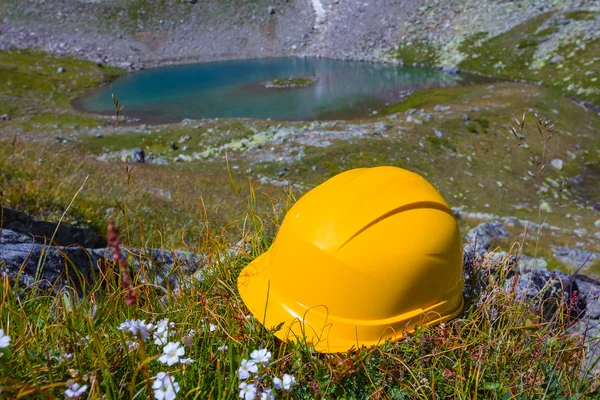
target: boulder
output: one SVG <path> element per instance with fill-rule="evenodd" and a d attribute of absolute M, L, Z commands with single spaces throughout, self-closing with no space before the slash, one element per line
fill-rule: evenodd
<path fill-rule="evenodd" d="M 142 163 L 142 164 L 146 162 L 146 156 L 144 151 L 140 148 L 135 148 L 133 151 L 133 155 L 131 160 L 133 164 L 134 163 Z"/>
<path fill-rule="evenodd" d="M 2 228 L 25 235 L 32 235 L 37 243 L 48 243 L 54 234 L 54 243 L 60 246 L 79 245 L 83 247 L 103 247 L 107 244 L 106 240 L 90 229 L 77 227 L 66 224 L 60 224 L 44 221 L 40 221 L 22 212 L 10 208 L 4 207 L 2 210 Z"/>
<path fill-rule="evenodd" d="M 497 239 L 506 238 L 510 235 L 503 224 L 499 221 L 492 221 L 490 222 L 485 222 L 470 230 L 466 235 L 467 246 L 469 246 L 472 251 L 487 251 L 491 249 L 492 240 Z"/>
<path fill-rule="evenodd" d="M 515 268 L 518 261 L 516 257 L 503 253 L 488 252 L 488 253 L 474 251 L 467 245 L 463 254 L 463 271 L 464 285 L 463 294 L 465 301 L 465 308 L 481 301 L 481 296 L 490 280 L 490 274 L 495 276 L 499 268 L 505 268 L 507 275 L 504 286 L 507 291 L 514 291 L 518 299 L 528 302 L 539 314 L 545 321 L 558 321 L 557 310 L 561 309 L 568 320 L 574 320 L 586 316 L 588 297 L 591 302 L 600 291 L 600 287 L 595 293 L 596 288 L 591 288 L 590 284 L 582 284 L 582 278 L 577 279 L 573 276 L 559 271 L 549 271 L 545 269 L 536 269 L 530 270 Z M 594 306 L 593 315 L 599 314 Z"/>
<path fill-rule="evenodd" d="M 563 263 L 574 268 L 579 268 L 583 265 L 585 270 L 585 266 L 589 266 L 597 260 L 600 259 L 600 253 L 598 253 L 587 250 L 572 248 L 556 246 L 551 246 L 551 249 L 555 258 L 556 258 Z"/>
<path fill-rule="evenodd" d="M 577 319 L 583 317 L 586 311 L 587 302 L 585 293 L 582 293 L 575 278 L 560 271 L 551 271 L 533 270 L 518 274 L 507 280 L 505 284 L 507 288 L 514 287 L 517 297 L 529 302 L 533 307 L 537 308 L 544 320 L 549 321 L 556 322 L 560 321 L 560 317 L 557 313 L 558 309 L 562 311 L 563 316 L 571 320 Z"/>
<path fill-rule="evenodd" d="M 34 243 L 25 236 L 8 230 L 3 230 L 0 246 L 0 276 L 6 275 L 11 283 L 17 283 L 20 288 L 31 288 L 38 279 L 38 289 L 48 293 L 56 293 L 68 286 L 74 288 L 81 294 L 101 276 L 101 272 L 115 267 L 113 262 L 106 262 L 112 258 L 111 251 L 105 248 L 97 249 L 88 249 L 78 246 L 50 246 Z M 130 265 L 142 282 L 149 282 L 156 285 L 176 287 L 184 276 L 192 276 L 207 260 L 203 257 L 189 252 L 152 249 L 134 249 L 122 248 L 123 253 L 127 256 Z M 177 271 L 173 270 L 177 266 Z"/>
<path fill-rule="evenodd" d="M 564 59 L 564 57 L 560 55 L 556 55 L 552 57 L 549 62 L 551 63 L 549 64 L 556 64 L 562 62 Z"/>

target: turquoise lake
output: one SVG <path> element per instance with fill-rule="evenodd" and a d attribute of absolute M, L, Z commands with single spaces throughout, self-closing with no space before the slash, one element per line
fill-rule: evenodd
<path fill-rule="evenodd" d="M 397 103 L 410 91 L 423 88 L 468 84 L 477 78 L 468 75 L 447 73 L 439 70 L 397 66 L 386 64 L 316 58 L 271 58 L 227 61 L 171 66 L 141 71 L 125 76 L 74 101 L 75 107 L 89 112 L 114 115 L 114 109 L 111 94 L 118 96 L 120 104 L 124 105 L 123 114 L 129 117 L 141 118 L 143 122 L 173 122 L 188 118 L 194 119 L 209 118 L 247 118 L 281 120 L 317 120 L 346 119 L 366 116 L 391 104 Z M 264 82 L 292 76 L 297 77 L 317 77 L 317 82 L 309 86 L 297 88 L 266 88 Z"/>

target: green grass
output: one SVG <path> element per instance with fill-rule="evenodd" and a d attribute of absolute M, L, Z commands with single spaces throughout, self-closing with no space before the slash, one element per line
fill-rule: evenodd
<path fill-rule="evenodd" d="M 600 104 L 600 81 L 593 78 L 598 76 L 600 71 L 596 58 L 600 52 L 600 40 L 591 41 L 580 47 L 574 44 L 562 43 L 554 54 L 564 56 L 563 62 L 551 65 L 548 61 L 541 63 L 533 57 L 537 47 L 558 31 L 555 20 L 558 16 L 552 13 L 546 13 L 531 19 L 498 36 L 483 41 L 470 39 L 465 40 L 460 50 L 469 57 L 460 64 L 461 69 L 514 79 L 522 79 L 541 82 L 549 86 L 558 88 L 564 93 L 584 99 L 596 104 Z M 584 20 L 585 18 L 576 18 L 577 15 L 596 15 L 583 11 L 578 11 L 564 14 L 566 18 Z M 540 29 L 544 23 L 551 24 L 545 28 Z M 478 57 L 471 57 L 476 53 Z"/>
<path fill-rule="evenodd" d="M 562 20 L 575 22 L 593 19 L 598 13 L 586 10 L 578 10 L 564 13 L 550 12 L 538 15 L 494 37 L 490 37 L 488 32 L 478 32 L 464 38 L 458 48 L 458 52 L 465 56 L 458 66 L 461 70 L 481 73 L 516 80 L 525 80 L 542 83 L 550 87 L 554 87 L 569 95 L 575 96 L 595 104 L 600 104 L 600 73 L 597 58 L 600 53 L 600 40 L 586 41 L 583 46 L 575 38 L 568 41 L 563 40 L 556 50 L 548 59 L 537 59 L 536 50 L 554 37 L 558 32 Z M 388 54 L 391 59 L 402 61 L 407 64 L 434 66 L 439 63 L 439 48 L 429 42 L 413 41 L 400 43 Z M 560 63 L 550 64 L 549 58 L 558 54 L 565 58 Z"/>
<path fill-rule="evenodd" d="M 116 78 L 124 73 L 122 69 L 106 66 L 101 68 L 89 61 L 75 59 L 67 57 L 53 56 L 46 53 L 32 50 L 10 50 L 0 52 L 0 113 L 7 113 L 14 117 L 26 114 L 37 114 L 41 112 L 69 108 L 71 100 L 88 90 L 98 85 Z M 65 73 L 58 73 L 59 67 L 65 68 Z"/>

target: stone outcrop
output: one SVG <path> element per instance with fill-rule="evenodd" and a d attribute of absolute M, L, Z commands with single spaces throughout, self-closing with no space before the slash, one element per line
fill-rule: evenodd
<path fill-rule="evenodd" d="M 38 220 L 22 212 L 7 207 L 0 209 L 1 220 L 0 227 L 7 230 L 32 236 L 33 240 L 39 243 L 49 243 L 52 237 L 55 244 L 61 246 L 78 245 L 89 248 L 102 247 L 106 246 L 106 240 L 90 229 L 77 227 L 66 224 L 60 224 Z"/>
<path fill-rule="evenodd" d="M 99 278 L 102 271 L 115 266 L 112 262 L 107 262 L 112 256 L 106 248 L 92 249 L 74 245 L 66 246 L 52 246 L 36 243 L 29 237 L 3 228 L 0 239 L 0 275 L 7 275 L 10 281 L 25 289 L 30 288 L 38 281 L 38 289 L 51 293 L 56 293 L 67 286 L 75 288 L 79 293 L 83 292 Z M 180 278 L 193 275 L 205 261 L 202 257 L 188 252 L 151 249 L 123 249 L 128 257 L 135 273 L 141 281 L 164 286 L 176 287 L 180 282 Z M 195 275 L 201 279 L 201 275 Z"/>

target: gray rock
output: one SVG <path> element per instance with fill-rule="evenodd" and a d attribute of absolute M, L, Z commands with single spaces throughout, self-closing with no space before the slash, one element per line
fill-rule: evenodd
<path fill-rule="evenodd" d="M 194 122 L 192 121 L 194 120 L 187 118 L 186 118 L 182 120 L 181 123 L 182 126 L 186 126 Z"/>
<path fill-rule="evenodd" d="M 386 131 L 390 128 L 390 126 L 383 122 L 378 122 L 374 124 L 374 132 L 377 133 L 382 133 Z"/>
<path fill-rule="evenodd" d="M 589 277 L 584 275 L 578 274 L 576 277 L 576 281 L 580 290 L 585 295 L 587 303 L 586 317 L 593 319 L 600 319 L 600 280 Z"/>
<path fill-rule="evenodd" d="M 57 70 L 58 73 L 61 74 L 66 72 L 66 69 L 63 67 L 59 67 Z"/>
<path fill-rule="evenodd" d="M 60 246 L 79 245 L 85 247 L 102 247 L 107 245 L 106 240 L 90 229 L 77 227 L 63 223 L 59 226 L 55 223 L 44 221 L 39 221 L 24 213 L 10 208 L 3 208 L 2 219 L 2 228 L 25 235 L 33 235 L 37 243 L 48 243 L 54 234 L 54 242 Z M 28 243 L 32 240 L 28 238 Z"/>
<path fill-rule="evenodd" d="M 412 115 L 408 115 L 407 119 L 406 117 L 406 122 L 414 123 L 422 126 L 423 122 L 417 118 L 413 117 Z"/>
<path fill-rule="evenodd" d="M 29 243 L 33 242 L 33 238 L 7 229 L 0 229 L 0 245 Z"/>
<path fill-rule="evenodd" d="M 600 259 L 600 253 L 590 251 L 581 249 L 572 248 L 556 246 L 551 246 L 551 249 L 555 258 L 556 258 L 563 263 L 576 269 L 581 267 L 585 262 L 587 267 L 596 261 L 596 260 Z"/>
<path fill-rule="evenodd" d="M 489 281 L 497 278 L 497 270 L 502 267 L 506 268 L 508 276 L 504 283 L 505 289 L 509 291 L 514 290 L 517 297 L 534 307 L 546 321 L 557 321 L 557 312 L 560 308 L 566 316 L 571 319 L 583 318 L 587 315 L 596 315 L 595 308 L 587 314 L 588 297 L 593 300 L 600 289 L 595 287 L 591 288 L 590 284 L 580 284 L 585 279 L 593 279 L 580 275 L 578 280 L 574 277 L 558 271 L 536 270 L 520 270 L 515 268 L 516 258 L 505 253 L 489 253 L 473 251 L 469 246 L 465 246 L 463 254 L 463 270 L 464 286 L 463 293 L 466 308 L 476 303 L 481 303 L 490 293 L 484 292 Z"/>
<path fill-rule="evenodd" d="M 52 292 L 57 291 L 68 285 L 72 285 L 80 290 L 88 283 L 92 282 L 94 277 L 98 275 L 98 257 L 82 248 L 77 246 L 67 247 L 55 247 L 38 244 L 6 244 L 0 245 L 0 275 L 7 275 L 12 284 L 18 280 L 17 284 L 22 287 L 30 287 L 36 282 L 36 276 L 39 280 L 39 289 Z"/>
<path fill-rule="evenodd" d="M 518 261 L 518 265 L 521 270 L 532 270 L 547 271 L 548 263 L 544 258 L 540 257 L 532 257 L 525 255 L 521 255 Z"/>
<path fill-rule="evenodd" d="M 105 261 L 111 258 L 111 252 L 105 248 L 99 249 L 86 249 L 77 246 L 65 247 L 57 247 L 38 244 L 17 244 L 0 244 L 0 276 L 7 275 L 10 281 L 25 289 L 32 287 L 38 278 L 38 288 L 45 292 L 56 293 L 60 291 L 66 286 L 75 287 L 80 294 L 85 292 L 94 282 L 100 276 L 101 272 L 114 267 L 113 263 Z M 131 249 L 123 248 L 122 250 L 142 281 L 164 286 L 176 286 L 180 277 L 188 276 L 197 271 L 199 267 L 207 261 L 202 257 L 188 252 L 151 249 Z M 177 271 L 172 270 L 177 265 Z"/>
<path fill-rule="evenodd" d="M 0 120 L 5 121 L 9 121 L 10 119 L 9 115 L 7 114 L 3 114 L 0 116 Z"/>
<path fill-rule="evenodd" d="M 266 10 L 268 14 L 272 15 L 276 13 L 276 11 L 274 7 L 272 6 L 268 6 Z"/>
<path fill-rule="evenodd" d="M 518 298 L 528 301 L 537 308 L 541 316 L 547 321 L 558 321 L 557 311 L 561 309 L 566 317 L 573 319 L 582 318 L 585 314 L 587 305 L 585 296 L 581 291 L 575 279 L 571 276 L 559 271 L 528 271 L 516 275 L 508 279 L 505 284 L 507 288 L 514 288 Z"/>
<path fill-rule="evenodd" d="M 443 133 L 437 129 L 435 127 L 433 130 L 436 137 L 441 138 L 443 137 Z"/>
<path fill-rule="evenodd" d="M 169 164 L 168 160 L 165 159 L 160 157 L 155 157 L 157 158 L 152 158 L 148 160 L 148 163 L 152 164 L 161 165 L 167 165 Z"/>
<path fill-rule="evenodd" d="M 556 64 L 562 62 L 564 59 L 564 57 L 560 55 L 556 55 L 552 57 L 549 62 L 551 63 L 549 64 Z"/>
<path fill-rule="evenodd" d="M 466 235 L 467 246 L 473 251 L 485 251 L 490 250 L 492 241 L 494 239 L 506 238 L 510 235 L 502 223 L 498 221 L 493 221 L 491 222 L 485 222 L 470 230 Z"/>
<path fill-rule="evenodd" d="M 180 278 L 190 276 L 197 271 L 200 267 L 209 262 L 205 257 L 189 252 L 178 250 L 173 251 L 167 250 L 146 248 L 136 249 L 122 248 L 123 252 L 135 270 L 141 272 L 140 279 L 144 282 L 152 283 L 164 287 L 168 284 L 172 287 L 177 287 L 179 283 Z M 112 258 L 112 253 L 107 249 L 90 249 L 89 251 L 104 260 Z M 172 269 L 177 266 L 177 270 Z"/>
<path fill-rule="evenodd" d="M 442 66 L 441 69 L 444 72 L 452 74 L 456 74 L 460 71 L 458 67 L 454 66 Z"/>
<path fill-rule="evenodd" d="M 133 154 L 132 159 L 131 158 L 132 163 L 140 163 L 142 164 L 146 162 L 146 156 L 144 151 L 140 148 L 136 148 L 133 150 Z"/>

